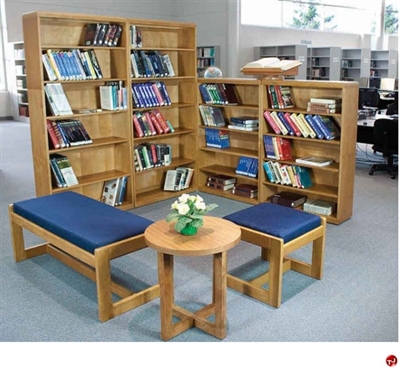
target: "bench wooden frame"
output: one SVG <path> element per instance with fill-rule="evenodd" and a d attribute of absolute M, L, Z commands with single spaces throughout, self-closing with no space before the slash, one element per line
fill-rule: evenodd
<path fill-rule="evenodd" d="M 249 281 L 244 280 L 229 274 L 227 276 L 227 283 L 228 287 L 253 298 L 277 308 L 280 307 L 282 295 L 282 278 L 284 273 L 289 270 L 292 270 L 317 279 L 321 279 L 323 274 L 323 264 L 325 240 L 326 223 L 326 219 L 321 216 L 321 226 L 314 229 L 286 243 L 280 238 L 276 237 L 241 226 L 241 240 L 260 246 L 262 248 L 261 255 L 262 260 L 269 261 L 269 271 Z M 305 246 L 312 241 L 312 256 L 311 263 L 307 263 L 296 259 L 287 257 L 287 255 Z M 262 285 L 269 283 L 268 289 L 263 288 Z"/>
<path fill-rule="evenodd" d="M 120 257 L 147 247 L 144 238 L 144 234 L 139 235 L 95 249 L 94 255 L 74 244 L 69 242 L 15 213 L 14 213 L 12 203 L 9 207 L 9 214 L 14 260 L 18 262 L 44 254 L 49 254 L 88 278 L 96 282 L 98 300 L 99 320 L 103 322 L 159 297 L 160 292 L 158 284 L 138 292 L 133 292 L 125 287 L 112 281 L 110 263 L 112 259 Z M 23 228 L 29 231 L 48 242 L 29 248 L 25 248 Z M 112 302 L 112 292 L 122 298 L 116 302 Z"/>

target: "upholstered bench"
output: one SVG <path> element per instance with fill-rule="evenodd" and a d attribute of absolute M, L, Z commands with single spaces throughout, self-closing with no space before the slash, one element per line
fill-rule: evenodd
<path fill-rule="evenodd" d="M 55 257 L 67 265 L 96 282 L 98 301 L 99 319 L 103 322 L 154 299 L 159 297 L 159 284 L 135 293 L 123 286 L 112 281 L 111 274 L 110 260 L 145 248 L 144 231 L 153 222 L 144 218 L 104 204 L 95 200 L 73 192 L 68 191 L 55 194 L 17 202 L 9 206 L 10 223 L 14 256 L 16 262 L 47 253 Z M 25 248 L 23 229 L 29 230 L 47 242 L 31 248 Z M 112 292 L 122 298 L 114 303 L 112 299 Z"/>
<path fill-rule="evenodd" d="M 269 271 L 249 281 L 244 280 L 228 273 L 227 280 L 228 287 L 275 307 L 279 307 L 281 303 L 282 289 L 282 274 L 290 269 L 317 279 L 322 279 L 326 223 L 324 218 L 295 209 L 269 203 L 262 203 L 223 217 L 241 226 L 241 240 L 257 245 L 262 248 L 261 258 L 269 262 Z M 288 257 L 289 254 L 305 246 L 312 242 L 312 250 L 311 263 L 309 263 Z M 268 290 L 262 287 L 268 283 Z"/>

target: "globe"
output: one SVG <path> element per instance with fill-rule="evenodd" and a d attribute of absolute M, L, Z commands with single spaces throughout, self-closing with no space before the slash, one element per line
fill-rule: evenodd
<path fill-rule="evenodd" d="M 222 77 L 222 71 L 217 67 L 209 67 L 205 70 L 204 74 L 204 78 L 218 78 Z"/>

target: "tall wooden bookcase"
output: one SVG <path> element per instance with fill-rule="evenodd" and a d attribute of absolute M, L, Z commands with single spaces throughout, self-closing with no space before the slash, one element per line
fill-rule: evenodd
<path fill-rule="evenodd" d="M 29 99 L 32 105 L 31 114 L 31 133 L 36 191 L 37 197 L 67 190 L 72 190 L 96 199 L 101 198 L 104 181 L 118 177 L 128 176 L 127 191 L 122 207 L 126 209 L 177 196 L 177 192 L 163 192 L 164 177 L 167 170 L 179 166 L 196 166 L 196 130 L 195 121 L 197 109 L 196 92 L 196 29 L 194 24 L 189 23 L 169 22 L 76 14 L 40 12 L 36 12 L 23 15 L 23 25 L 27 59 L 26 66 L 28 79 Z M 85 108 L 100 108 L 100 100 L 99 87 L 110 81 L 121 81 L 127 88 L 128 109 L 124 110 L 71 115 L 60 117 L 64 119 L 80 119 L 93 139 L 93 144 L 55 150 L 50 149 L 46 126 L 47 120 L 54 121 L 61 118 L 51 115 L 47 109 L 44 89 L 45 85 L 55 83 L 47 80 L 42 61 L 42 55 L 48 50 L 94 49 L 104 77 L 98 80 L 60 81 L 73 111 Z M 176 129 L 174 133 L 146 138 L 148 142 L 166 143 L 172 146 L 173 159 L 171 166 L 153 169 L 140 173 L 135 173 L 133 161 L 133 149 L 135 145 L 143 143 L 143 139 L 134 139 L 132 119 L 134 110 L 132 103 L 131 84 L 155 79 L 133 79 L 131 75 L 130 56 L 132 49 L 130 34 L 130 25 L 135 25 L 142 33 L 142 50 L 157 50 L 163 53 L 168 53 L 175 70 L 175 77 L 163 78 L 173 104 L 160 110 Z M 119 45 L 114 47 L 96 46 L 84 46 L 85 26 L 92 23 L 121 24 L 123 29 Z M 78 178 L 79 184 L 66 188 L 57 188 L 52 185 L 49 158 L 51 153 L 59 153 L 67 156 Z M 194 176 L 191 187 L 188 191 L 196 189 L 196 176 Z"/>
<path fill-rule="evenodd" d="M 319 199 L 333 202 L 337 205 L 335 213 L 327 218 L 329 223 L 339 224 L 350 218 L 353 211 L 353 201 L 355 166 L 356 134 L 358 87 L 358 83 L 354 82 L 312 81 L 264 79 L 198 79 L 199 85 L 205 83 L 222 83 L 234 85 L 241 101 L 239 105 L 233 106 L 225 105 L 221 106 L 227 119 L 235 115 L 250 115 L 259 117 L 259 132 L 245 132 L 229 130 L 231 141 L 231 147 L 224 149 L 209 148 L 205 146 L 204 127 L 199 115 L 199 138 L 200 148 L 198 157 L 199 171 L 198 178 L 199 190 L 221 196 L 254 204 L 269 201 L 273 194 L 283 191 L 289 191 L 304 194 L 310 199 Z M 269 182 L 262 165 L 266 160 L 263 141 L 263 135 L 280 136 L 273 133 L 263 116 L 264 111 L 269 110 L 306 114 L 307 103 L 311 97 L 336 97 L 342 99 L 342 113 L 330 114 L 336 121 L 340 127 L 340 137 L 332 141 L 290 136 L 281 136 L 290 139 L 293 159 L 278 162 L 288 164 L 295 164 L 296 157 L 314 156 L 334 158 L 334 163 L 326 167 L 320 167 L 302 166 L 309 168 L 313 184 L 310 188 L 301 189 Z M 236 196 L 229 191 L 214 190 L 206 186 L 206 177 L 213 174 L 224 174 L 236 177 L 238 183 L 258 184 L 258 198 L 250 199 Z M 269 104 L 267 89 L 268 85 L 289 86 L 295 103 L 295 108 L 281 109 L 272 109 Z M 258 179 L 252 179 L 246 176 L 240 176 L 235 173 L 238 160 L 241 155 L 247 156 L 259 159 Z M 204 104 L 199 92 L 198 96 L 199 104 Z"/>

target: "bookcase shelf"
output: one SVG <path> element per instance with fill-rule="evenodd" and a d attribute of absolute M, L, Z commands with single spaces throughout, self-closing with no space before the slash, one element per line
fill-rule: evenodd
<path fill-rule="evenodd" d="M 220 46 L 197 46 L 197 73 L 198 77 L 203 77 L 204 71 L 209 67 L 215 66 L 221 68 L 220 53 Z"/>
<path fill-rule="evenodd" d="M 327 218 L 329 223 L 339 224 L 350 218 L 353 211 L 354 174 L 355 162 L 356 134 L 357 109 L 358 83 L 354 82 L 312 81 L 265 79 L 256 80 L 248 79 L 199 79 L 197 84 L 210 83 L 217 83 L 234 84 L 243 104 L 228 106 L 221 106 L 228 120 L 233 115 L 248 115 L 256 113 L 259 118 L 259 132 L 240 132 L 234 133 L 230 129 L 231 147 L 223 149 L 212 148 L 201 146 L 198 159 L 199 169 L 198 178 L 199 190 L 209 193 L 254 204 L 270 201 L 273 194 L 283 191 L 289 191 L 303 194 L 312 199 L 328 200 L 337 204 L 336 212 Z M 263 114 L 265 110 L 307 114 L 307 104 L 311 97 L 334 97 L 342 99 L 342 106 L 341 113 L 326 114 L 334 119 L 340 127 L 340 136 L 332 140 L 325 140 L 275 134 L 265 120 Z M 297 188 L 287 185 L 276 184 L 269 182 L 262 164 L 268 160 L 265 155 L 263 137 L 265 135 L 289 139 L 293 156 L 291 160 L 279 161 L 271 160 L 280 163 L 294 165 L 296 157 L 313 156 L 328 157 L 334 159 L 334 164 L 324 167 L 301 165 L 309 170 L 312 181 L 312 186 L 307 188 Z M 236 196 L 229 191 L 222 191 L 205 186 L 207 177 L 215 174 L 223 174 L 237 178 L 237 183 L 258 184 L 258 197 L 251 199 Z M 289 86 L 295 104 L 294 108 L 280 109 L 272 109 L 269 102 L 267 85 Z M 238 158 L 243 155 L 259 159 L 258 178 L 254 179 L 249 177 L 237 175 L 235 171 Z M 199 125 L 199 139 L 200 145 L 204 142 L 204 128 L 208 126 Z M 257 111 L 251 103 L 252 110 L 248 109 L 249 103 L 257 102 Z M 198 100 L 200 104 L 205 104 L 202 100 L 199 92 Z"/>
<path fill-rule="evenodd" d="M 197 132 L 195 124 L 197 106 L 196 95 L 196 29 L 193 23 L 156 21 L 92 15 L 44 12 L 35 12 L 23 15 L 24 38 L 27 46 L 26 53 L 29 57 L 26 65 L 29 96 L 35 107 L 31 120 L 31 132 L 36 192 L 37 196 L 70 190 L 84 194 L 97 200 L 101 199 L 104 182 L 117 177 L 128 176 L 127 189 L 122 208 L 127 209 L 147 204 L 159 200 L 175 197 L 178 193 L 162 191 L 166 171 L 182 165 L 196 167 L 196 138 Z M 54 81 L 49 81 L 41 58 L 48 50 L 61 51 L 77 50 L 93 50 L 99 63 L 103 79 Z M 44 87 L 48 84 L 61 83 L 73 113 L 87 108 L 92 110 L 101 108 L 99 87 L 113 81 L 121 82 L 127 89 L 127 108 L 115 111 L 103 110 L 99 112 L 56 116 L 52 115 L 48 109 Z M 132 50 L 155 50 L 169 54 L 175 73 L 174 77 L 146 78 L 132 78 L 130 54 Z M 90 144 L 58 149 L 50 149 L 46 123 L 69 119 L 79 119 L 94 141 Z M 159 167 L 140 173 L 135 172 L 133 157 L 134 146 L 145 142 L 170 144 L 172 148 L 173 157 L 171 166 Z M 163 81 L 172 101 L 170 106 L 138 109 L 133 107 L 130 84 L 156 80 Z M 134 138 L 133 127 L 133 113 L 144 112 L 158 108 L 173 125 L 176 132 L 144 138 Z M 118 46 L 85 45 L 86 25 L 100 23 L 122 25 L 122 31 Z M 49 155 L 58 153 L 67 156 L 78 179 L 79 184 L 66 188 L 56 188 L 51 181 L 52 176 L 49 164 Z M 138 48 L 131 45 L 130 28 L 134 24 L 141 32 L 142 47 Z M 185 191 L 198 188 L 194 174 L 191 187 Z"/>
<path fill-rule="evenodd" d="M 29 122 L 29 110 L 28 93 L 26 75 L 24 42 L 20 40 L 19 42 L 11 43 L 11 51 L 13 55 L 12 65 L 13 69 L 12 85 L 13 95 L 13 116 L 14 120 L 24 122 Z"/>
<path fill-rule="evenodd" d="M 371 50 L 370 69 L 370 76 L 385 78 L 398 78 L 398 50 Z"/>

